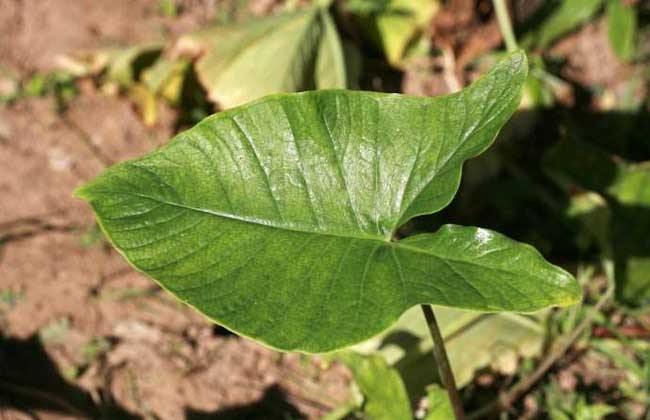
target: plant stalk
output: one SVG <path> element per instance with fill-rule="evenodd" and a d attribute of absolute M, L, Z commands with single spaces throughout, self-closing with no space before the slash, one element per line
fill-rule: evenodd
<path fill-rule="evenodd" d="M 447 391 L 456 420 L 465 420 L 465 416 L 463 406 L 457 389 L 456 384 L 446 351 L 443 338 L 432 308 L 430 305 L 421 305 L 421 307 L 428 325 L 430 333 L 434 343 L 433 350 L 434 357 L 436 361 L 441 379 Z"/>
<path fill-rule="evenodd" d="M 518 48 L 517 42 L 514 34 L 508 10 L 504 0 L 493 0 L 493 4 L 497 19 L 499 27 L 507 49 L 510 52 L 515 52 Z"/>

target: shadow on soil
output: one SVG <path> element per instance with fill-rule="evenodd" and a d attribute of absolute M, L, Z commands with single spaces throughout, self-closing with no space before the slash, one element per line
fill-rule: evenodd
<path fill-rule="evenodd" d="M 186 409 L 186 420 L 294 420 L 306 418 L 291 403 L 287 401 L 286 395 L 280 387 L 273 385 L 266 390 L 262 398 L 255 402 L 246 405 L 236 406 L 213 412 L 204 412 L 191 409 Z"/>
<path fill-rule="evenodd" d="M 110 402 L 97 404 L 87 391 L 75 386 L 62 377 L 57 367 L 45 350 L 38 336 L 32 336 L 25 340 L 0 336 L 0 406 L 13 407 L 30 414 L 36 411 L 50 411 L 82 418 L 103 419 L 134 419 L 139 418 L 124 409 Z"/>
<path fill-rule="evenodd" d="M 49 412 L 87 419 L 116 419 L 125 420 L 142 418 L 111 401 L 95 402 L 88 391 L 74 385 L 63 377 L 56 365 L 46 352 L 38 336 L 34 335 L 26 339 L 0 336 L 0 407 L 11 407 L 17 409 L 34 418 L 39 418 L 37 412 Z M 275 385 L 268 388 L 260 400 L 246 405 L 236 406 L 213 412 L 204 412 L 186 408 L 186 420 L 291 420 L 304 418 L 300 411 L 289 402 L 281 388 Z"/>

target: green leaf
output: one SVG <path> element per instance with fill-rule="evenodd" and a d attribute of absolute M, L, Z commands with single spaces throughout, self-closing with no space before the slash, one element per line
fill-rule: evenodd
<path fill-rule="evenodd" d="M 225 109 L 237 106 L 271 93 L 293 92 L 317 88 L 346 88 L 346 80 L 340 39 L 327 11 L 318 6 L 304 10 L 247 22 L 212 27 L 180 38 L 177 48 L 182 51 L 186 50 L 200 55 L 196 62 L 196 70 L 198 78 L 207 91 L 210 99 Z"/>
<path fill-rule="evenodd" d="M 570 412 L 576 420 L 600 420 L 617 411 L 615 407 L 604 404 L 589 404 L 586 400 L 586 396 L 581 395 L 574 409 L 570 411 Z"/>
<path fill-rule="evenodd" d="M 352 372 L 356 383 L 364 397 L 363 411 L 365 419 L 372 420 L 405 420 L 413 418 L 410 403 L 402 379 L 396 370 L 387 365 L 386 361 L 380 356 L 364 356 L 351 352 L 345 352 L 336 358 L 344 362 Z"/>
<path fill-rule="evenodd" d="M 366 31 L 373 42 L 383 49 L 389 63 L 400 68 L 409 46 L 415 43 L 439 8 L 439 2 L 432 0 L 387 0 L 384 1 L 357 2 L 347 6 L 348 9 L 361 15 L 362 26 Z"/>
<path fill-rule="evenodd" d="M 600 208 L 582 216 L 582 220 L 590 225 L 584 229 L 597 240 L 604 255 L 615 260 L 616 293 L 618 300 L 632 306 L 642 306 L 650 302 L 650 255 L 647 244 L 647 233 L 650 229 L 650 186 L 650 162 L 635 164 L 623 161 L 599 148 L 585 142 L 574 140 L 561 142 L 550 150 L 545 157 L 544 166 L 551 176 L 567 191 L 572 191 L 576 186 L 599 193 L 607 200 L 610 210 L 607 214 Z M 594 225 L 594 222 L 607 222 L 607 226 Z"/>
<path fill-rule="evenodd" d="M 346 87 L 347 85 L 346 68 L 344 60 L 343 48 L 335 26 L 333 20 L 325 10 L 321 10 L 320 15 L 323 26 L 323 33 L 320 43 L 316 63 L 316 69 L 315 80 L 317 89 L 326 89 Z"/>
<path fill-rule="evenodd" d="M 176 17 L 178 13 L 178 7 L 175 0 L 158 0 L 158 6 L 160 11 L 163 16 L 171 18 Z"/>
<path fill-rule="evenodd" d="M 437 385 L 433 385 L 427 388 L 428 410 L 427 415 L 424 420 L 445 420 L 454 418 L 454 414 L 446 391 Z"/>
<path fill-rule="evenodd" d="M 550 45 L 560 37 L 574 30 L 591 19 L 598 11 L 602 7 L 603 0 L 561 0 L 548 18 L 543 21 L 533 36 L 535 39 L 535 44 L 540 48 L 545 48 Z"/>
<path fill-rule="evenodd" d="M 436 212 L 448 204 L 458 188 L 463 162 L 487 148 L 518 105 L 526 72 L 525 55 L 519 51 L 500 63 L 489 74 L 461 92 L 446 97 L 420 98 L 381 93 L 329 90 L 270 96 L 242 107 L 214 115 L 176 137 L 169 145 L 144 157 L 116 165 L 76 192 L 90 203 L 106 235 L 131 264 L 154 279 L 174 295 L 226 327 L 279 349 L 312 352 L 331 351 L 366 339 L 390 326 L 405 310 L 417 304 L 428 303 L 487 311 L 532 311 L 552 305 L 566 305 L 578 302 L 582 291 L 569 273 L 546 262 L 534 248 L 485 229 L 448 225 L 437 232 L 393 241 L 396 230 L 405 222 L 418 215 Z"/>
<path fill-rule="evenodd" d="M 609 0 L 607 4 L 607 18 L 609 39 L 613 50 L 620 59 L 625 62 L 629 61 L 633 56 L 637 25 L 637 13 L 634 6 L 625 4 L 624 0 Z"/>

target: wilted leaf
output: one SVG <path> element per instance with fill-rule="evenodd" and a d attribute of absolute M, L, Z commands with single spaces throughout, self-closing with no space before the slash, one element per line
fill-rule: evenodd
<path fill-rule="evenodd" d="M 405 310 L 417 304 L 428 303 L 487 311 L 532 311 L 552 305 L 567 305 L 579 301 L 582 292 L 572 275 L 546 261 L 534 248 L 485 229 L 448 225 L 436 232 L 394 241 L 395 230 L 415 216 L 438 211 L 449 203 L 458 188 L 463 161 L 485 150 L 518 105 L 526 72 L 525 55 L 519 51 L 500 63 L 491 73 L 457 94 L 436 98 L 420 98 L 389 94 L 335 90 L 271 96 L 239 108 L 214 115 L 176 137 L 169 145 L 144 157 L 113 166 L 76 193 L 91 204 L 105 233 L 133 266 L 157 280 L 167 290 L 224 326 L 280 349 L 319 352 L 334 350 L 366 339 L 390 326 Z"/>
<path fill-rule="evenodd" d="M 136 103 L 138 111 L 144 125 L 151 128 L 157 121 L 158 114 L 156 97 L 153 92 L 149 90 L 146 86 L 140 83 L 132 85 L 129 89 L 129 97 Z"/>
<path fill-rule="evenodd" d="M 249 22 L 212 27 L 180 38 L 177 49 L 199 54 L 196 64 L 196 71 L 211 100 L 228 109 L 272 93 L 301 91 L 316 88 L 345 88 L 345 69 L 339 36 L 327 12 L 318 5 L 303 11 L 283 14 Z"/>
<path fill-rule="evenodd" d="M 609 39 L 613 50 L 620 59 L 625 62 L 629 61 L 633 57 L 635 43 L 637 24 L 637 11 L 633 5 L 628 5 L 622 0 L 608 0 L 607 7 L 607 18 Z"/>
<path fill-rule="evenodd" d="M 144 71 L 142 77 L 144 85 L 153 93 L 164 98 L 172 104 L 176 104 L 180 101 L 184 79 L 186 74 L 189 63 L 182 59 L 178 60 L 160 59 L 149 68 Z"/>
<path fill-rule="evenodd" d="M 162 51 L 162 45 L 158 44 L 146 44 L 142 45 L 137 45 L 122 49 L 115 49 L 97 53 L 104 54 L 106 62 L 106 74 L 107 80 L 114 82 L 123 87 L 128 87 L 138 81 L 140 73 L 146 68 L 153 64 Z"/>
<path fill-rule="evenodd" d="M 159 57 L 164 47 L 162 43 L 146 43 L 120 48 L 109 48 L 67 56 L 57 56 L 57 66 L 77 77 L 97 75 L 105 71 L 107 80 L 123 87 L 128 87 L 137 81 L 142 71 L 153 64 Z"/>

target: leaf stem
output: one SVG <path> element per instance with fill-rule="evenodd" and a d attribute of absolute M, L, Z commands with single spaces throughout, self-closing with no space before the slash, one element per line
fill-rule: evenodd
<path fill-rule="evenodd" d="M 462 403 L 459 395 L 444 344 L 443 338 L 432 308 L 430 305 L 420 305 L 428 325 L 430 333 L 434 343 L 433 352 L 442 382 L 447 391 L 456 420 L 464 420 L 465 416 Z"/>
<path fill-rule="evenodd" d="M 504 0 L 493 0 L 493 4 L 495 11 L 500 31 L 504 39 L 506 47 L 509 52 L 515 52 L 518 48 L 517 42 L 513 31 L 512 26 L 507 7 Z"/>

